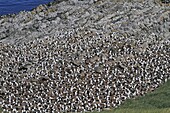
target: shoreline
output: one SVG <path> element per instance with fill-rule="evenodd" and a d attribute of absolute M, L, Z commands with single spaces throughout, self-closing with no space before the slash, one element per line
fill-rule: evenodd
<path fill-rule="evenodd" d="M 5 14 L 0 15 L 0 18 L 3 18 L 5 15 L 5 17 L 9 17 L 13 16 L 14 18 L 14 16 L 19 14 L 20 13 L 25 12 L 29 12 L 33 10 L 34 10 L 41 5 L 46 6 L 50 6 L 51 3 L 52 5 L 52 3 L 57 1 L 55 0 L 54 0 L 52 1 L 47 3 L 41 4 L 40 4 L 37 6 L 31 9 L 26 11 L 24 10 L 22 10 L 18 12 L 13 13 Z"/>

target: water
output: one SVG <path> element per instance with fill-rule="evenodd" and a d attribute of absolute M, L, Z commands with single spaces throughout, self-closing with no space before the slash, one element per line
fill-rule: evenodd
<path fill-rule="evenodd" d="M 15 13 L 17 13 L 24 10 L 27 11 L 28 11 L 36 7 L 41 4 L 45 4 L 51 2 L 49 1 L 54 1 L 52 0 L 0 0 L 0 15 L 10 14 Z"/>

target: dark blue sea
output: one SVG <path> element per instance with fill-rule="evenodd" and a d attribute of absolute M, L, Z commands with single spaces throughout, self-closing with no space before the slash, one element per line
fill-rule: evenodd
<path fill-rule="evenodd" d="M 10 14 L 15 13 L 17 13 L 24 10 L 27 11 L 28 11 L 36 7 L 41 4 L 45 4 L 51 2 L 49 1 L 54 1 L 52 0 L 0 0 L 0 15 Z"/>

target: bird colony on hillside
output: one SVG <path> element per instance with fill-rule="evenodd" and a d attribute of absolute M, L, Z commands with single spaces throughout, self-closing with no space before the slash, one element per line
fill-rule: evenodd
<path fill-rule="evenodd" d="M 170 78 L 170 41 L 169 22 L 170 18 L 168 8 L 159 6 L 149 0 L 142 3 L 136 2 L 126 3 L 112 3 L 111 0 L 98 0 L 93 3 L 85 3 L 92 0 L 83 1 L 75 0 L 65 0 L 57 5 L 49 6 L 58 10 L 56 11 L 48 12 L 47 16 L 43 16 L 46 12 L 41 11 L 42 6 L 31 12 L 22 12 L 13 17 L 5 17 L 0 18 L 0 103 L 0 107 L 5 111 L 15 113 L 26 113 L 33 112 L 37 113 L 76 112 L 84 112 L 97 110 L 100 111 L 106 108 L 114 108 L 118 106 L 127 99 L 143 95 L 155 89 L 165 82 Z M 25 14 L 30 18 L 24 20 Z M 33 16 L 28 16 L 29 14 Z"/>
<path fill-rule="evenodd" d="M 143 41 L 140 42 L 123 37 L 116 37 L 116 34 L 112 34 L 108 37 L 101 37 L 100 34 L 96 34 L 91 32 L 87 32 L 88 37 L 77 36 L 64 39 L 57 39 L 47 38 L 36 40 L 17 46 L 1 43 L 0 47 L 1 81 L 1 105 L 4 110 L 8 111 L 17 112 L 15 111 L 22 112 L 74 112 L 100 110 L 107 108 L 115 107 L 121 104 L 124 100 L 138 96 L 143 95 L 147 92 L 153 90 L 170 78 L 170 40 L 159 41 L 155 41 L 150 44 L 149 43 L 145 49 L 139 47 Z"/>

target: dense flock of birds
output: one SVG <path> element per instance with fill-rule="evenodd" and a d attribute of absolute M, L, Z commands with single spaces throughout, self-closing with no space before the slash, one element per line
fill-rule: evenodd
<path fill-rule="evenodd" d="M 104 0 L 97 0 L 93 8 L 89 8 L 78 0 L 70 0 L 78 3 L 73 7 L 79 7 L 77 5 L 88 8 L 92 14 L 86 12 L 84 15 L 80 14 L 68 16 L 70 19 L 68 24 L 66 19 L 62 19 L 55 25 L 51 24 L 46 28 L 55 30 L 54 34 L 50 31 L 49 35 L 40 35 L 42 38 L 37 38 L 33 37 L 34 33 L 30 32 L 29 38 L 25 31 L 30 30 L 30 27 L 24 31 L 17 30 L 21 34 L 17 36 L 15 31 L 14 35 L 20 38 L 14 39 L 13 43 L 12 45 L 13 31 L 8 33 L 12 38 L 7 39 L 6 41 L 0 40 L 0 106 L 4 111 L 9 112 L 27 113 L 32 112 L 40 113 L 43 112 L 51 113 L 62 112 L 86 112 L 95 110 L 100 111 L 106 108 L 114 108 L 118 106 L 127 99 L 144 95 L 148 92 L 154 90 L 169 79 L 170 79 L 170 45 L 169 20 L 170 18 L 168 8 L 155 6 L 151 7 L 150 0 L 144 4 L 137 3 L 134 5 L 130 3 L 124 3 L 122 9 L 121 4 L 116 5 Z M 5 29 L 12 29 L 12 27 L 7 25 L 13 25 L 13 23 L 0 22 L 4 23 Z M 70 2 L 61 2 L 60 6 L 58 10 L 64 10 L 62 4 L 66 4 Z M 63 24 L 59 25 L 63 21 L 68 27 L 62 29 Z M 19 22 L 11 18 L 3 19 L 4 20 L 13 20 L 18 24 Z M 74 13 L 78 13 L 76 8 L 72 8 Z M 48 13 L 55 17 L 56 12 Z M 70 5 L 65 5 L 66 10 L 70 8 Z M 61 32 L 53 28 L 57 27 L 61 29 Z M 80 12 L 84 12 L 87 11 L 80 8 Z M 80 18 L 77 23 L 72 20 L 78 20 L 75 18 Z M 90 15 L 98 12 L 100 15 Z M 23 36 L 29 40 L 23 41 Z M 8 32 L 1 32 L 1 36 Z M 84 19 L 90 20 L 84 23 Z M 25 26 L 22 22 L 20 27 Z M 115 10 L 116 15 L 112 14 Z M 19 18 L 16 14 L 16 20 Z M 72 29 L 70 30 L 64 30 L 68 28 Z M 85 18 L 90 14 L 89 18 Z M 43 29 L 44 31 L 48 31 L 47 29 Z M 63 13 L 61 17 L 65 14 Z"/>
<path fill-rule="evenodd" d="M 145 43 L 141 40 L 135 40 L 125 37 L 117 37 L 119 33 L 113 33 L 106 37 L 101 34 L 97 34 L 91 31 L 86 31 L 85 35 L 75 35 L 65 39 L 61 38 L 50 38 L 48 37 L 24 43 L 18 46 L 0 43 L 0 65 L 1 63 L 0 72 L 1 76 L 0 80 L 1 84 L 1 90 L 0 94 L 1 102 L 1 106 L 5 111 L 20 112 L 52 112 L 50 113 L 59 112 L 84 112 L 96 110 L 100 111 L 106 108 L 116 107 L 122 103 L 125 100 L 129 98 L 133 98 L 140 95 L 144 95 L 146 92 L 151 91 L 158 87 L 161 84 L 167 81 L 170 77 L 170 40 L 166 39 L 152 41 L 151 43 Z"/>

